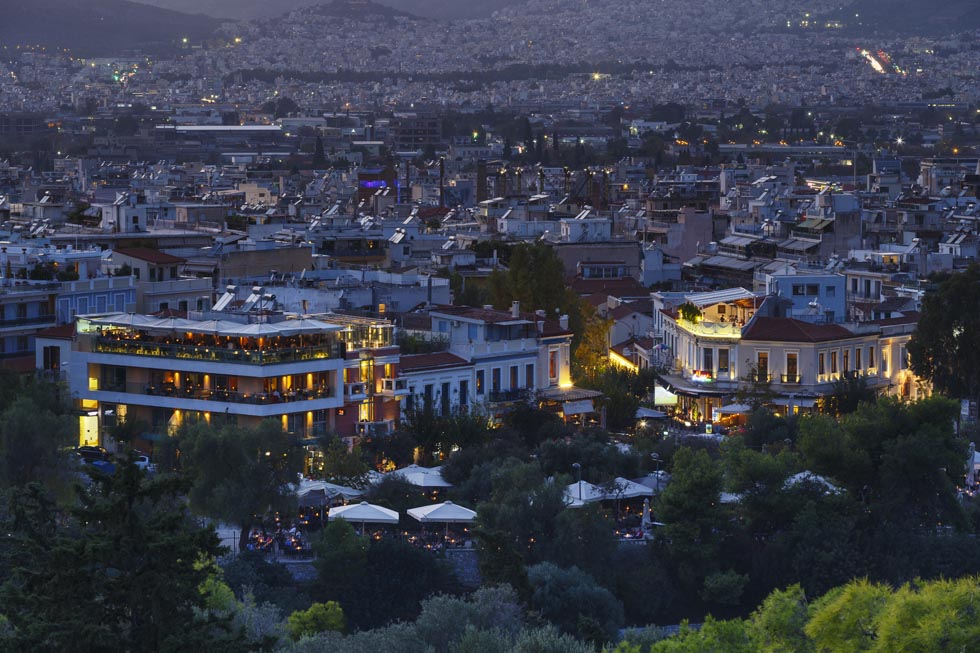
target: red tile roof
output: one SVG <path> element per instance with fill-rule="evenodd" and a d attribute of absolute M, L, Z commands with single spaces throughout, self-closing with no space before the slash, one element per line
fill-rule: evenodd
<path fill-rule="evenodd" d="M 399 362 L 399 372 L 409 373 L 444 368 L 471 366 L 472 363 L 463 358 L 449 352 L 438 352 L 434 353 L 426 354 L 405 355 L 401 356 Z"/>
<path fill-rule="evenodd" d="M 631 277 L 617 279 L 588 279 L 576 278 L 570 284 L 571 289 L 581 296 L 602 293 L 619 297 L 648 296 L 650 291 L 636 280 Z"/>
<path fill-rule="evenodd" d="M 478 320 L 491 324 L 503 322 L 510 322 L 516 320 L 527 320 L 526 315 L 522 314 L 515 318 L 509 311 L 505 311 L 494 309 L 477 308 L 465 306 L 437 306 L 432 309 L 431 313 L 456 316 L 468 319 Z"/>
<path fill-rule="evenodd" d="M 910 311 L 902 313 L 904 314 L 900 317 L 875 320 L 870 323 L 882 326 L 891 326 L 907 324 L 914 324 L 918 322 L 920 317 L 920 313 L 916 311 Z"/>
<path fill-rule="evenodd" d="M 779 318 L 756 316 L 742 333 L 742 340 L 797 342 L 821 342 L 855 337 L 854 333 L 837 324 L 816 324 L 790 318 Z"/>
<path fill-rule="evenodd" d="M 615 320 L 619 320 L 634 313 L 639 313 L 645 315 L 652 315 L 652 301 L 641 300 L 633 302 L 620 304 L 620 306 L 610 310 L 608 316 Z"/>
<path fill-rule="evenodd" d="M 121 248 L 114 250 L 114 252 L 133 258 L 155 264 L 163 265 L 184 263 L 187 259 L 171 255 L 155 249 L 144 247 L 135 247 L 131 248 Z"/>

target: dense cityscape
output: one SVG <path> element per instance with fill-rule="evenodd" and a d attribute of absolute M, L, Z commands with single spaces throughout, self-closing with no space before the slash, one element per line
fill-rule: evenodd
<path fill-rule="evenodd" d="M 980 434 L 980 15 L 970 2 L 913 3 L 906 0 L 803 1 L 500 0 L 472 6 L 434 0 L 284 2 L 277 8 L 225 1 L 42 0 L 4 10 L 0 48 L 0 650 L 87 652 L 208 650 L 283 653 L 687 653 L 980 651 L 980 458 L 975 445 Z"/>

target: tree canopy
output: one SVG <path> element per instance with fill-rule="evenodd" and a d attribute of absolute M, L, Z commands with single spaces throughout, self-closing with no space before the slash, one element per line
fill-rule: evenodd
<path fill-rule="evenodd" d="M 211 572 L 207 561 L 220 553 L 215 531 L 200 527 L 187 512 L 180 497 L 183 488 L 177 479 L 169 475 L 149 480 L 132 462 L 120 466 L 112 476 L 95 472 L 89 485 L 77 489 L 77 503 L 68 511 L 59 511 L 35 484 L 13 494 L 12 518 L 3 530 L 16 540 L 16 554 L 8 562 L 13 566 L 8 580 L 0 588 L 0 608 L 13 627 L 12 650 L 103 651 L 139 651 L 235 650 L 235 640 L 221 621 L 202 615 L 206 597 L 199 589 Z"/>
<path fill-rule="evenodd" d="M 908 345 L 909 363 L 916 375 L 931 382 L 935 391 L 956 398 L 980 399 L 980 265 L 973 263 L 964 271 L 939 279 L 923 298 L 920 319 Z"/>
<path fill-rule="evenodd" d="M 185 472 L 191 480 L 189 495 L 191 508 L 202 515 L 226 520 L 240 527 L 240 549 L 244 550 L 253 522 L 271 510 L 284 510 L 293 505 L 295 499 L 289 484 L 295 483 L 303 464 L 303 452 L 275 420 L 267 420 L 254 428 L 244 428 L 233 425 L 213 426 L 202 421 L 189 426 L 179 434 Z"/>

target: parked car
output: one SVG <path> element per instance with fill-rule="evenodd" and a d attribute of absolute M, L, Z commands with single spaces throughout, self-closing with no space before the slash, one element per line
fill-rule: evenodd
<path fill-rule="evenodd" d="M 76 450 L 77 455 L 86 463 L 92 463 L 96 461 L 109 461 L 109 454 L 105 449 L 99 446 L 85 445 L 87 446 L 79 446 Z"/>
<path fill-rule="evenodd" d="M 156 472 L 156 465 L 151 462 L 149 456 L 145 455 L 138 455 L 135 459 L 135 465 L 139 468 L 150 473 Z"/>

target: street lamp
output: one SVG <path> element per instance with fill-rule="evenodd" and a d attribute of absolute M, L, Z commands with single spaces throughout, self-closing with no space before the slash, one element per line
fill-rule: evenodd
<path fill-rule="evenodd" d="M 582 499 L 581 473 L 581 464 L 577 462 L 572 464 L 572 469 L 576 470 L 577 478 L 578 498 L 581 503 Z"/>

